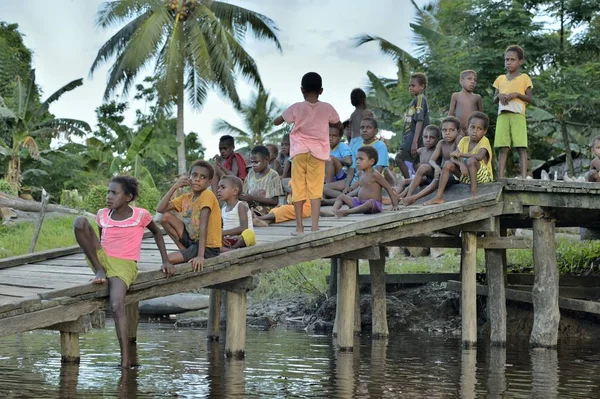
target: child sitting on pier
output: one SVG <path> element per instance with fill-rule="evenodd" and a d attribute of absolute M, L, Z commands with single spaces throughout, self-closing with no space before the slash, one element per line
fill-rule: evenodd
<path fill-rule="evenodd" d="M 444 203 L 443 194 L 448 184 L 454 183 L 457 179 L 462 183 L 471 184 L 471 196 L 477 195 L 477 187 L 478 183 L 488 183 L 493 181 L 492 160 L 492 152 L 489 140 L 485 137 L 489 124 L 489 119 L 485 113 L 479 112 L 475 112 L 468 118 L 468 130 L 469 136 L 461 139 L 456 150 L 452 152 L 450 161 L 446 162 L 443 167 L 437 194 L 433 199 L 424 203 L 424 205 L 440 204 Z"/>
<path fill-rule="evenodd" d="M 243 194 L 239 196 L 241 200 L 247 202 L 255 216 L 261 216 L 267 214 L 274 207 L 278 205 L 280 196 L 284 194 L 280 177 L 278 173 L 269 167 L 269 161 L 270 157 L 269 150 L 264 146 L 256 146 L 251 150 L 250 164 L 252 168 L 249 172 L 243 187 Z"/>
<path fill-rule="evenodd" d="M 282 179 L 291 177 L 290 149 L 290 139 L 288 134 L 283 136 L 281 143 L 281 148 L 279 153 L 278 160 L 280 164 L 282 172 L 281 175 Z"/>
<path fill-rule="evenodd" d="M 429 125 L 424 129 L 423 136 L 423 142 L 424 146 L 418 149 L 417 153 L 419 157 L 418 166 L 415 176 L 411 179 L 403 179 L 397 190 L 399 198 L 403 198 L 414 193 L 418 186 L 430 184 L 433 180 L 434 174 L 434 170 L 429 163 L 431 158 L 434 153 L 440 138 L 440 130 L 438 126 L 433 125 Z"/>
<path fill-rule="evenodd" d="M 600 182 L 600 135 L 595 137 L 592 141 L 590 146 L 595 157 L 592 161 L 590 166 L 590 170 L 586 176 L 588 182 Z"/>
<path fill-rule="evenodd" d="M 459 120 L 452 116 L 444 118 L 441 125 L 441 130 L 443 139 L 439 141 L 429 161 L 429 165 L 432 169 L 432 174 L 433 178 L 425 188 L 421 189 L 418 193 L 413 194 L 417 187 L 413 187 L 409 186 L 407 194 L 402 200 L 405 205 L 410 206 L 418 200 L 432 193 L 437 189 L 444 164 L 451 159 L 451 153 L 455 151 L 459 142 L 463 136 L 458 134 L 461 130 Z"/>
<path fill-rule="evenodd" d="M 235 151 L 235 139 L 229 135 L 220 136 L 219 145 L 219 151 L 220 155 L 215 156 L 215 174 L 211 184 L 212 186 L 213 193 L 216 193 L 218 183 L 221 177 L 227 175 L 235 176 L 239 178 L 243 181 L 247 175 L 247 169 L 246 162 L 243 156 Z"/>
<path fill-rule="evenodd" d="M 138 183 L 133 177 L 125 176 L 117 176 L 110 180 L 106 199 L 107 207 L 97 211 L 96 220 L 100 237 L 100 241 L 86 217 L 80 216 L 75 220 L 74 229 L 76 240 L 86 256 L 86 260 L 96 274 L 91 283 L 102 284 L 108 281 L 110 300 L 121 351 L 121 367 L 130 368 L 128 325 L 124 301 L 129 286 L 136 280 L 138 272 L 137 263 L 141 256 L 141 245 L 144 232 L 146 228 L 153 233 L 154 239 L 160 252 L 162 260 L 162 270 L 169 276 L 175 271 L 169 261 L 162 235 L 160 230 L 152 220 L 152 216 L 146 209 L 133 207 L 128 204 L 138 196 Z"/>
<path fill-rule="evenodd" d="M 225 202 L 221 210 L 223 225 L 223 229 L 222 233 L 223 239 L 223 246 L 220 252 L 225 252 L 234 249 L 255 245 L 256 241 L 252 221 L 252 215 L 248 204 L 239 200 L 239 196 L 242 192 L 243 188 L 243 184 L 241 180 L 234 176 L 223 176 L 219 183 L 217 194 L 219 200 Z"/>
<path fill-rule="evenodd" d="M 346 168 L 352 165 L 352 152 L 349 146 L 341 141 L 342 137 L 342 131 L 336 126 L 329 126 L 330 157 L 328 161 L 326 161 L 325 168 L 325 183 L 329 183 L 346 179 Z"/>
<path fill-rule="evenodd" d="M 191 262 L 193 271 L 202 271 L 205 260 L 219 255 L 222 246 L 221 229 L 222 224 L 219 204 L 213 192 L 208 189 L 214 176 L 214 170 L 210 163 L 203 160 L 198 160 L 191 165 L 189 177 L 181 177 L 168 191 L 157 206 L 157 211 L 163 213 L 161 224 L 167 233 L 178 247 L 180 251 L 169 254 L 170 263 L 177 263 Z M 189 185 L 193 191 L 171 199 L 175 191 Z M 173 210 L 178 213 L 181 219 L 171 212 Z"/>
<path fill-rule="evenodd" d="M 277 145 L 275 144 L 267 144 L 265 145 L 269 151 L 270 156 L 269 161 L 269 167 L 274 170 L 281 176 L 283 172 L 283 168 L 282 170 L 278 157 L 279 155 L 279 150 Z"/>
<path fill-rule="evenodd" d="M 343 194 L 338 197 L 333 207 L 332 213 L 322 212 L 322 216 L 336 216 L 340 217 L 355 213 L 359 213 L 372 214 L 382 212 L 382 189 L 385 189 L 389 194 L 392 204 L 392 210 L 398 210 L 398 199 L 390 184 L 386 180 L 381 173 L 375 170 L 374 166 L 378 161 L 378 153 L 376 149 L 371 146 L 363 146 L 358 149 L 356 159 L 356 166 L 361 171 L 358 183 L 359 187 L 351 192 L 347 195 Z M 340 209 L 345 204 L 350 209 Z"/>

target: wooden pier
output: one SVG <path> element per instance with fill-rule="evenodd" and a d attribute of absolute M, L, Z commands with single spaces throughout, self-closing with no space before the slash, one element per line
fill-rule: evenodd
<path fill-rule="evenodd" d="M 318 258 L 338 258 L 338 304 L 334 331 L 340 350 L 352 350 L 354 334 L 361 329 L 356 321 L 357 265 L 359 259 L 369 259 L 374 313 L 372 331 L 374 339 L 389 335 L 387 327 L 383 246 L 404 246 L 409 242 L 432 246 L 455 247 L 459 238 L 462 248 L 461 274 L 462 286 L 461 303 L 463 319 L 462 332 L 463 342 L 466 347 L 477 345 L 475 255 L 477 247 L 485 249 L 488 284 L 487 292 L 492 345 L 504 345 L 506 341 L 506 296 L 505 291 L 506 249 L 533 246 L 535 277 L 531 296 L 534 307 L 534 325 L 530 340 L 533 346 L 551 347 L 556 345 L 560 312 L 554 233 L 555 226 L 600 229 L 600 184 L 508 179 L 501 182 L 481 185 L 478 196 L 471 198 L 467 186 L 457 184 L 446 194 L 446 204 L 423 207 L 419 203 L 396 212 L 386 211 L 377 215 L 361 215 L 344 218 L 321 218 L 321 231 L 293 237 L 294 222 L 256 229 L 258 244 L 253 247 L 232 251 L 206 261 L 203 272 L 195 273 L 188 264 L 178 266 L 175 276 L 167 280 L 160 270 L 160 256 L 153 242 L 144 239 L 138 280 L 131 286 L 126 299 L 130 324 L 130 340 L 135 342 L 137 327 L 137 303 L 142 300 L 203 288 L 215 288 L 207 337 L 215 339 L 219 336 L 218 310 L 221 300 L 219 290 L 226 291 L 227 307 L 226 355 L 236 358 L 244 357 L 246 302 L 247 291 L 253 287 L 252 276 Z M 0 336 L 36 329 L 53 329 L 61 332 L 62 356 L 64 361 L 79 361 L 78 336 L 93 327 L 102 327 L 108 291 L 106 286 L 93 285 L 89 282 L 92 276 L 81 251 L 74 247 L 0 260 Z M 533 228 L 533 240 L 506 237 L 506 228 Z M 433 237 L 436 232 L 450 233 L 456 237 Z M 175 244 L 169 243 L 168 250 L 175 250 Z"/>

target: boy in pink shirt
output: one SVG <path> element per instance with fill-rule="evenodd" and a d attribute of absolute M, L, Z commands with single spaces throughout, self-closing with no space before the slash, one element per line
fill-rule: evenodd
<path fill-rule="evenodd" d="M 279 125 L 285 122 L 295 125 L 290 134 L 290 157 L 292 161 L 291 185 L 297 225 L 295 234 L 303 234 L 302 210 L 306 199 L 311 201 L 311 216 L 312 224 L 311 231 L 318 231 L 318 225 L 321 199 L 323 194 L 323 183 L 325 175 L 325 163 L 329 158 L 330 154 L 329 135 L 329 126 L 335 126 L 342 130 L 343 126 L 335 109 L 330 104 L 318 101 L 319 95 L 323 92 L 321 76 L 313 71 L 302 76 L 301 89 L 305 101 L 293 104 L 279 117 L 274 120 L 274 125 Z"/>

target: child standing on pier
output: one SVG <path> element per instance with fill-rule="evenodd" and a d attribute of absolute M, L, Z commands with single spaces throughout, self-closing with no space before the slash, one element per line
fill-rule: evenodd
<path fill-rule="evenodd" d="M 343 194 L 338 197 L 333 207 L 332 213 L 322 213 L 323 216 L 336 216 L 340 217 L 355 213 L 373 214 L 382 212 L 383 207 L 382 202 L 382 189 L 385 189 L 389 194 L 392 204 L 392 210 L 398 210 L 398 200 L 395 192 L 381 173 L 374 169 L 378 161 L 378 151 L 372 146 L 363 146 L 358 149 L 355 163 L 358 169 L 361 173 L 358 181 L 359 187 L 348 194 Z M 350 209 L 340 209 L 345 204 Z"/>
<path fill-rule="evenodd" d="M 505 52 L 505 66 L 507 74 L 499 76 L 493 83 L 495 89 L 494 101 L 499 103 L 494 143 L 494 148 L 500 148 L 498 177 L 503 179 L 510 147 L 515 147 L 518 153 L 522 180 L 527 177 L 527 168 L 528 157 L 527 150 L 528 144 L 526 118 L 526 104 L 532 102 L 532 81 L 528 75 L 520 72 L 520 68 L 524 62 L 524 51 L 520 46 L 514 45 L 508 47 Z"/>
<path fill-rule="evenodd" d="M 452 94 L 450 108 L 448 116 L 454 116 L 459 119 L 461 127 L 461 135 L 466 136 L 469 116 L 476 111 L 483 112 L 482 99 L 480 95 L 472 93 L 477 83 L 477 73 L 472 70 L 466 70 L 461 72 L 459 81 L 462 88 L 461 92 L 456 92 Z"/>
<path fill-rule="evenodd" d="M 110 181 L 106 198 L 107 208 L 100 209 L 97 213 L 96 218 L 100 239 L 96 235 L 88 220 L 84 217 L 79 217 L 75 220 L 74 229 L 76 240 L 86 256 L 86 260 L 96 274 L 91 283 L 102 284 L 108 282 L 111 307 L 115 321 L 117 335 L 121 351 L 121 367 L 130 368 L 128 325 L 125 309 L 124 299 L 129 286 L 136 280 L 138 272 L 137 263 L 140 259 L 142 238 L 146 228 L 153 233 L 154 238 L 162 258 L 162 270 L 169 276 L 173 273 L 174 269 L 169 261 L 161 232 L 146 209 L 133 207 L 128 204 L 138 196 L 138 183 L 133 177 L 125 176 L 117 176 Z"/>
<path fill-rule="evenodd" d="M 424 203 L 424 205 L 440 204 L 444 203 L 443 194 L 448 184 L 458 180 L 462 183 L 471 184 L 471 195 L 476 196 L 479 183 L 488 183 L 493 181 L 492 160 L 492 152 L 489 140 L 485 137 L 489 124 L 489 119 L 485 113 L 479 112 L 475 112 L 468 118 L 468 130 L 469 136 L 461 139 L 456 150 L 451 155 L 450 161 L 446 162 L 443 167 L 437 194 L 433 199 Z"/>
<path fill-rule="evenodd" d="M 305 101 L 293 104 L 280 116 L 273 121 L 276 126 L 286 122 L 294 125 L 290 135 L 291 144 L 290 155 L 292 162 L 291 186 L 296 218 L 296 234 L 303 234 L 302 208 L 307 200 L 311 202 L 311 216 L 312 222 L 311 231 L 318 231 L 321 200 L 323 193 L 323 184 L 325 177 L 325 162 L 330 158 L 329 137 L 329 126 L 336 126 L 342 131 L 343 127 L 338 114 L 330 104 L 318 100 L 323 91 L 321 76 L 314 72 L 309 72 L 303 76 L 301 83 L 301 90 Z"/>
<path fill-rule="evenodd" d="M 180 250 L 169 255 L 170 262 L 175 264 L 190 262 L 194 271 L 202 271 L 205 260 L 219 255 L 222 244 L 221 230 L 222 224 L 219 204 L 213 192 L 208 189 L 214 176 L 214 170 L 211 164 L 203 160 L 198 160 L 191 165 L 189 177 L 181 177 L 167 192 L 157 207 L 157 211 L 164 214 L 160 223 Z M 192 192 L 171 199 L 175 191 L 186 186 L 190 186 Z M 180 219 L 169 211 L 174 211 L 180 214 Z"/>
<path fill-rule="evenodd" d="M 219 200 L 225 203 L 221 210 L 223 225 L 223 229 L 222 233 L 223 239 L 223 245 L 221 252 L 255 245 L 256 241 L 253 227 L 252 214 L 247 203 L 239 200 L 239 196 L 242 192 L 243 188 L 243 184 L 241 180 L 234 176 L 223 176 L 219 182 L 217 194 Z"/>

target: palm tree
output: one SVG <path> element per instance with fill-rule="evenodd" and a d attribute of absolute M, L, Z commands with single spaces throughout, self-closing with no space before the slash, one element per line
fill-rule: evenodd
<path fill-rule="evenodd" d="M 183 130 L 184 114 L 184 91 L 191 105 L 198 109 L 204 104 L 209 88 L 215 88 L 238 106 L 240 102 L 235 85 L 237 72 L 260 87 L 261 81 L 254 59 L 243 49 L 241 43 L 247 32 L 253 33 L 257 38 L 272 42 L 281 52 L 281 46 L 276 35 L 277 27 L 272 20 L 263 15 L 229 3 L 209 0 L 120 0 L 103 3 L 97 15 L 97 24 L 103 28 L 126 23 L 118 32 L 103 45 L 91 67 L 90 73 L 94 72 L 100 65 L 112 58 L 116 58 L 110 70 L 105 95 L 107 99 L 120 85 L 126 94 L 140 72 L 149 64 L 153 63 L 159 86 L 159 93 L 162 104 L 175 102 L 177 110 L 178 171 L 185 174 L 185 139 Z"/>
<path fill-rule="evenodd" d="M 235 147 L 243 152 L 249 152 L 253 146 L 270 143 L 275 143 L 279 141 L 284 133 L 289 132 L 289 128 L 286 126 L 282 128 L 274 129 L 272 121 L 284 111 L 281 108 L 275 101 L 270 98 L 269 93 L 261 89 L 250 98 L 246 104 L 242 104 L 239 111 L 244 123 L 244 129 L 239 128 L 220 118 L 214 121 L 213 129 L 218 133 L 229 134 L 236 138 L 236 143 L 241 144 Z"/>
<path fill-rule="evenodd" d="M 85 122 L 80 120 L 61 118 L 56 118 L 48 112 L 49 106 L 64 94 L 82 85 L 83 79 L 74 80 L 58 90 L 41 103 L 34 100 L 36 96 L 35 71 L 32 70 L 26 84 L 18 75 L 16 78 L 13 99 L 14 104 L 12 108 L 8 107 L 0 100 L 0 117 L 6 121 L 11 134 L 11 144 L 6 143 L 0 140 L 0 155 L 9 156 L 7 179 L 12 186 L 19 190 L 21 179 L 21 164 L 22 150 L 26 150 L 33 159 L 40 160 L 40 152 L 36 139 L 50 139 L 62 135 L 67 137 L 72 134 L 82 136 L 91 131 L 90 126 Z"/>

